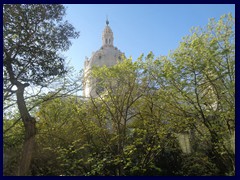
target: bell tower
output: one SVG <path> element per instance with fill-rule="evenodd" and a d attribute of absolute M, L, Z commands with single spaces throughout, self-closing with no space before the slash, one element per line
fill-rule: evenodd
<path fill-rule="evenodd" d="M 106 24 L 106 25 L 102 35 L 102 46 L 113 46 L 113 42 L 114 38 L 113 37 L 113 33 L 110 27 L 109 26 L 109 22 L 107 17 Z"/>

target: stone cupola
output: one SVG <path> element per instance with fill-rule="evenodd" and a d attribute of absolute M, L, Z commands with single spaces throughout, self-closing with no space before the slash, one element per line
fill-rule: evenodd
<path fill-rule="evenodd" d="M 113 33 L 109 25 L 109 22 L 107 18 L 106 23 L 106 25 L 102 35 L 102 45 L 105 46 L 113 46 L 113 42 L 114 38 L 113 37 Z"/>

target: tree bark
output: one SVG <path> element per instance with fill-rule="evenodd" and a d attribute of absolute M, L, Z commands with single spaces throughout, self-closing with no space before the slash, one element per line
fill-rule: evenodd
<path fill-rule="evenodd" d="M 26 124 L 27 123 L 24 123 L 25 129 L 26 135 L 25 133 L 25 138 L 23 147 L 22 154 L 18 169 L 17 175 L 20 176 L 25 176 L 30 175 L 29 172 L 30 167 L 35 144 L 35 122 L 33 121 L 31 121 Z"/>
<path fill-rule="evenodd" d="M 16 93 L 17 97 L 17 103 L 20 114 L 24 125 L 25 131 L 25 137 L 23 147 L 22 154 L 17 173 L 18 176 L 25 176 L 30 175 L 29 172 L 30 167 L 33 153 L 35 144 L 36 126 L 35 127 L 36 120 L 30 115 L 25 103 L 24 96 L 24 90 L 27 85 L 19 83 L 17 83 L 17 85 L 18 89 Z"/>

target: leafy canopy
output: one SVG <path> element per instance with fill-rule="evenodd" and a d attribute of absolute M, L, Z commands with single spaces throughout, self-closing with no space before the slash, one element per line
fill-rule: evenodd
<path fill-rule="evenodd" d="M 13 78 L 17 79 L 21 82 L 29 83 L 35 85 L 43 85 L 48 82 L 48 80 L 57 75 L 63 75 L 66 71 L 64 64 L 64 59 L 59 53 L 68 49 L 71 44 L 70 38 L 78 38 L 79 33 L 75 31 L 74 27 L 66 21 L 62 21 L 66 11 L 64 6 L 57 4 L 52 5 L 30 4 L 5 4 L 3 7 L 3 26 L 4 48 L 4 80 L 6 84 L 9 79 L 13 82 Z"/>

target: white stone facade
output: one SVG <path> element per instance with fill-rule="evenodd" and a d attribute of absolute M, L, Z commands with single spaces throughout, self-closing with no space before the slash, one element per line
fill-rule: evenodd
<path fill-rule="evenodd" d="M 114 65 L 121 60 L 123 53 L 116 47 L 114 47 L 113 43 L 114 39 L 112 30 L 111 29 L 108 24 L 109 24 L 108 20 L 107 19 L 105 28 L 102 35 L 102 46 L 100 49 L 93 53 L 91 58 L 90 59 L 86 58 L 84 64 L 84 81 L 83 96 L 88 97 L 95 97 L 97 96 L 96 89 L 96 79 L 90 78 L 88 73 L 92 70 L 90 69 L 95 66 L 100 67 L 105 65 L 109 67 Z"/>

